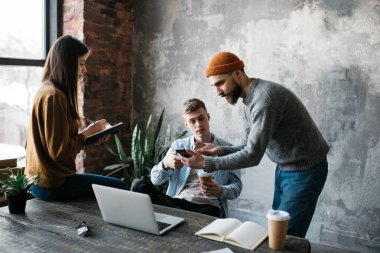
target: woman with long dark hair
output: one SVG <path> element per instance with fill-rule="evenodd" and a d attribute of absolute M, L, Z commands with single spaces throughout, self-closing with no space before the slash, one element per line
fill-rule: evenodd
<path fill-rule="evenodd" d="M 104 129 L 108 123 L 105 119 L 100 120 L 81 131 L 82 125 L 79 97 L 83 90 L 83 84 L 82 80 L 87 71 L 85 64 L 90 52 L 88 48 L 81 41 L 71 36 L 67 35 L 59 38 L 52 46 L 47 57 L 42 76 L 42 84 L 35 96 L 26 142 L 26 166 L 25 173 L 29 176 L 40 175 L 43 179 L 36 185 L 32 186 L 31 191 L 34 196 L 44 200 L 61 200 L 92 195 L 92 183 L 119 188 L 127 188 L 122 180 L 93 174 L 76 174 L 75 156 L 84 148 L 84 140 L 89 136 Z M 100 139 L 97 144 L 107 141 L 109 136 Z"/>

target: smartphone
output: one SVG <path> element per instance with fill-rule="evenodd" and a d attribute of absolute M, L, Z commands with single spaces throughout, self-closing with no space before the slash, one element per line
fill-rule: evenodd
<path fill-rule="evenodd" d="M 192 156 L 186 152 L 186 149 L 180 148 L 181 149 L 176 149 L 176 153 L 183 157 L 184 157 L 188 158 Z"/>

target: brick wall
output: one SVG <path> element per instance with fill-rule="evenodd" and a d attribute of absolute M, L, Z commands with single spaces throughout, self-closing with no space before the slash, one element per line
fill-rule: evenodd
<path fill-rule="evenodd" d="M 104 118 L 112 124 L 122 121 L 127 127 L 119 134 L 124 138 L 126 145 L 130 143 L 131 137 L 132 99 L 132 44 L 133 24 L 132 1 L 120 0 L 63 0 L 63 34 L 70 34 L 84 41 L 91 50 L 91 53 L 86 65 L 88 74 L 87 83 L 84 96 L 84 115 L 90 119 L 99 119 Z M 86 172 L 94 172 L 114 162 L 107 150 L 102 146 L 92 146 L 86 148 L 87 158 L 85 164 Z M 113 136 L 109 142 L 114 143 Z M 130 146 L 125 147 L 130 151 Z"/>

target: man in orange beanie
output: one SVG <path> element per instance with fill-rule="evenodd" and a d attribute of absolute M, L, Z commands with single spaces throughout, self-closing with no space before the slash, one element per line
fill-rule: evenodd
<path fill-rule="evenodd" d="M 218 146 L 207 143 L 196 152 L 191 150 L 187 151 L 193 155 L 191 158 L 181 158 L 182 163 L 192 168 L 203 168 L 207 172 L 230 169 L 237 169 L 250 167 L 258 165 L 265 153 L 276 164 L 274 197 L 272 207 L 274 209 L 287 211 L 290 215 L 288 234 L 301 237 L 305 237 L 314 213 L 317 201 L 326 180 L 328 170 L 327 157 L 329 147 L 302 102 L 289 90 L 278 84 L 261 79 L 248 77 L 244 70 L 244 62 L 232 53 L 223 51 L 216 54 L 211 60 L 206 69 L 205 74 L 211 84 L 215 89 L 218 96 L 225 97 L 230 104 L 235 104 L 241 98 L 244 105 L 243 119 L 245 128 L 244 137 L 242 145 L 230 147 Z M 204 156 L 202 155 L 220 155 L 218 156 Z"/>

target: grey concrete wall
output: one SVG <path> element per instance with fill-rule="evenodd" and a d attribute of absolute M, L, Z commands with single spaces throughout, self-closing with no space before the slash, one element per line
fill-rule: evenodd
<path fill-rule="evenodd" d="M 197 97 L 205 101 L 211 115 L 211 128 L 214 133 L 236 144 L 242 136 L 242 121 L 239 115 L 239 105 L 231 106 L 222 98 L 218 98 L 204 76 L 204 70 L 211 57 L 220 50 L 233 51 L 245 61 L 247 75 L 278 82 L 294 91 L 305 104 L 330 145 L 328 178 L 307 236 L 311 241 L 366 252 L 380 252 L 380 183 L 380 141 L 380 70 L 380 0 L 336 0 L 314 1 L 286 0 L 218 0 L 198 1 L 162 0 L 158 1 L 140 0 L 134 2 L 135 28 L 134 53 L 134 114 L 137 121 L 142 120 L 152 113 L 156 116 L 164 106 L 167 110 L 166 124 L 177 130 L 183 128 L 180 111 L 182 103 L 188 98 Z M 271 207 L 275 165 L 265 157 L 259 166 L 242 170 L 244 189 L 240 197 L 231 203 L 232 216 L 256 221 L 265 225 L 265 213 Z"/>

